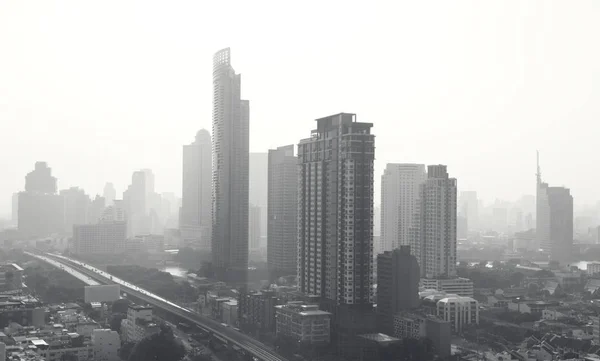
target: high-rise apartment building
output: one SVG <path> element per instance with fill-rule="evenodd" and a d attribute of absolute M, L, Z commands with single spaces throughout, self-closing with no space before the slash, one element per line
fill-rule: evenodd
<path fill-rule="evenodd" d="M 381 225 L 380 252 L 390 251 L 402 245 L 410 245 L 410 231 L 414 217 L 415 207 L 417 204 L 419 196 L 419 188 L 421 184 L 426 178 L 425 164 L 398 164 L 388 163 L 381 180 Z"/>
<path fill-rule="evenodd" d="M 103 194 L 103 198 L 104 196 L 106 206 L 111 206 L 116 198 L 116 191 L 114 187 L 113 183 L 107 182 L 104 187 Z"/>
<path fill-rule="evenodd" d="M 260 238 L 261 228 L 261 208 L 257 206 L 251 204 L 249 208 L 249 245 L 250 249 L 255 250 L 260 248 L 260 244 L 261 236 Z"/>
<path fill-rule="evenodd" d="M 537 190 L 536 211 L 536 237 L 538 249 L 550 255 L 552 260 L 567 261 L 572 257 L 573 233 L 573 198 L 568 188 L 560 187 L 551 187 L 546 183 L 542 182 L 541 173 L 539 165 L 539 153 L 538 155 Z"/>
<path fill-rule="evenodd" d="M 46 162 L 36 162 L 34 170 L 26 175 L 25 188 L 25 192 L 32 192 L 48 194 L 55 194 L 57 191 L 57 179 L 51 175 L 51 169 Z"/>
<path fill-rule="evenodd" d="M 226 48 L 216 53 L 213 58 L 213 145 L 212 218 L 212 260 L 218 277 L 222 279 L 246 280 L 248 262 L 249 170 L 249 102 L 241 99 L 241 75 L 235 73 L 230 61 L 230 49 Z"/>
<path fill-rule="evenodd" d="M 273 276 L 296 274 L 297 270 L 298 244 L 297 232 L 298 198 L 298 160 L 294 153 L 294 145 L 288 145 L 269 150 L 268 157 L 268 212 L 267 259 L 269 270 Z"/>
<path fill-rule="evenodd" d="M 183 146 L 182 202 L 180 217 L 180 228 L 182 239 L 197 245 L 201 249 L 210 251 L 211 243 L 212 209 L 212 144 L 210 135 L 207 130 L 203 129 L 196 134 L 195 142 Z"/>
<path fill-rule="evenodd" d="M 421 184 L 419 193 L 420 193 L 415 219 L 411 233 L 411 250 L 419 262 L 422 277 L 431 278 L 447 278 L 456 276 L 457 248 L 457 179 L 449 177 L 446 165 L 429 165 L 426 181 Z"/>
<path fill-rule="evenodd" d="M 317 295 L 335 305 L 365 306 L 373 304 L 373 184 L 374 136 L 370 131 L 373 123 L 356 122 L 356 114 L 341 113 L 317 120 L 317 129 L 313 130 L 310 138 L 301 140 L 298 146 L 299 172 L 298 177 L 298 238 L 299 242 L 298 275 L 300 292 Z"/>
<path fill-rule="evenodd" d="M 26 175 L 25 182 L 25 191 L 18 194 L 18 201 L 16 206 L 18 223 L 18 229 L 21 236 L 27 238 L 44 237 L 54 234 L 62 234 L 65 229 L 65 206 L 63 197 L 56 194 L 57 184 L 56 178 L 51 175 L 51 170 L 45 162 L 36 162 L 34 170 Z"/>
<path fill-rule="evenodd" d="M 249 156 L 249 202 L 254 205 L 260 208 L 261 212 L 260 213 L 261 220 L 260 227 L 260 236 L 262 237 L 267 235 L 267 217 L 268 195 L 268 153 L 260 152 L 252 152 Z"/>
<path fill-rule="evenodd" d="M 479 202 L 477 192 L 473 191 L 461 191 L 460 193 L 458 211 L 461 215 L 467 219 L 467 232 L 478 229 L 479 225 Z"/>
<path fill-rule="evenodd" d="M 70 234 L 72 234 L 74 225 L 82 225 L 88 223 L 87 217 L 89 208 L 91 201 L 89 197 L 84 190 L 77 187 L 71 187 L 71 188 L 60 191 L 60 194 L 63 198 L 65 204 L 64 208 L 65 216 L 65 231 Z"/>
<path fill-rule="evenodd" d="M 126 226 L 126 222 L 103 222 L 103 223 L 83 225 L 75 225 L 73 228 L 73 253 L 81 255 L 115 254 L 123 251 L 125 247 L 125 242 L 127 234 Z"/>
<path fill-rule="evenodd" d="M 392 251 L 387 251 L 377 256 L 377 268 L 378 272 L 377 285 L 377 312 L 379 321 L 378 323 L 384 333 L 393 334 L 393 316 L 401 311 L 413 309 L 419 307 L 419 288 L 420 272 L 418 263 L 416 257 L 410 254 L 410 246 L 403 245 Z"/>

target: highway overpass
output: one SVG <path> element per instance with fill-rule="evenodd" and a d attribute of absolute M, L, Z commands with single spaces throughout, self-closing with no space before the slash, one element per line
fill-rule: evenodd
<path fill-rule="evenodd" d="M 71 258 L 60 255 L 48 253 L 42 255 L 26 252 L 28 254 L 39 259 L 43 260 L 56 267 L 68 268 L 86 276 L 102 284 L 108 284 L 115 283 L 120 284 L 122 291 L 144 301 L 153 306 L 164 310 L 190 322 L 218 337 L 225 340 L 230 344 L 239 347 L 247 354 L 261 361 L 287 361 L 287 359 L 276 353 L 273 349 L 254 339 L 230 327 L 224 325 L 214 320 L 201 315 L 193 311 L 180 306 L 170 301 L 85 263 Z"/>

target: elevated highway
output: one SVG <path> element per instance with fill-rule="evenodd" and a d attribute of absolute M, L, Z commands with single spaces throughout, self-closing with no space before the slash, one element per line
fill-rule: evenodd
<path fill-rule="evenodd" d="M 233 345 L 243 350 L 247 355 L 252 356 L 255 360 L 266 361 L 289 361 L 277 353 L 271 348 L 260 342 L 230 327 L 224 325 L 214 320 L 201 315 L 193 311 L 180 306 L 170 301 L 130 283 L 116 277 L 106 272 L 80 261 L 60 255 L 48 253 L 42 255 L 26 252 L 29 255 L 45 261 L 52 265 L 67 270 L 69 273 L 71 270 L 90 278 L 101 284 L 119 284 L 123 292 L 124 292 L 142 300 L 153 306 L 173 314 L 226 341 L 228 344 Z"/>

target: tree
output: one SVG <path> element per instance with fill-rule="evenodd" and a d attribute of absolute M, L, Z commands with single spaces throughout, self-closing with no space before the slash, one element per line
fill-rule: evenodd
<path fill-rule="evenodd" d="M 151 360 L 160 361 L 181 361 L 185 355 L 185 349 L 182 343 L 176 340 L 172 330 L 165 325 L 161 325 L 159 333 L 154 334 L 145 338 L 135 345 L 129 357 L 128 361 L 147 361 Z"/>
<path fill-rule="evenodd" d="M 113 313 L 122 313 L 126 314 L 128 310 L 129 304 L 130 303 L 128 299 L 120 299 L 113 302 L 112 307 L 111 309 Z"/>
<path fill-rule="evenodd" d="M 512 286 L 516 287 L 520 286 L 522 282 L 525 278 L 524 274 L 520 272 L 515 272 L 510 275 L 510 281 Z"/>
<path fill-rule="evenodd" d="M 127 318 L 127 315 L 123 313 L 113 313 L 111 317 L 109 324 L 110 324 L 110 329 L 114 331 L 121 332 L 121 322 L 122 320 Z"/>

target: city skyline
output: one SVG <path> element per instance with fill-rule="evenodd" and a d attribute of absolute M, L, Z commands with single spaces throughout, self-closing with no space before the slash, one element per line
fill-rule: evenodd
<path fill-rule="evenodd" d="M 597 10 L 587 2 L 566 5 L 558 2 L 444 3 L 434 15 L 426 4 L 376 4 L 367 9 L 352 3 L 339 8 L 329 3 L 316 13 L 310 3 L 299 12 L 313 20 L 328 19 L 335 9 L 359 25 L 350 29 L 332 26 L 305 33 L 297 23 L 300 16 L 283 23 L 285 10 L 256 27 L 256 22 L 235 14 L 235 25 L 211 37 L 201 37 L 216 25 L 209 15 L 225 4 L 206 9 L 201 5 L 186 3 L 167 9 L 149 4 L 145 8 L 147 17 L 135 17 L 135 1 L 116 11 L 112 6 L 71 3 L 82 16 L 74 16 L 72 11 L 55 11 L 49 1 L 32 13 L 21 3 L 0 10 L 0 43 L 9 55 L 0 59 L 0 99 L 0 121 L 11 125 L 11 131 L 0 134 L 0 151 L 9 155 L 0 161 L 8 176 L 0 186 L 0 215 L 9 216 L 11 193 L 21 190 L 22 176 L 36 160 L 47 161 L 54 168 L 62 190 L 76 185 L 90 194 L 100 193 L 105 182 L 113 181 L 118 192 L 125 190 L 131 171 L 148 167 L 156 172 L 156 190 L 179 192 L 181 155 L 180 148 L 198 128 L 210 128 L 210 55 L 226 45 L 235 49 L 237 65 L 248 75 L 244 96 L 253 99 L 253 124 L 249 151 L 259 152 L 296 141 L 304 120 L 351 109 L 378 124 L 378 157 L 375 164 L 376 203 L 379 199 L 379 176 L 387 162 L 445 163 L 452 168 L 463 190 L 474 190 L 488 203 L 496 198 L 511 200 L 536 192 L 531 182 L 535 148 L 544 154 L 546 176 L 555 184 L 569 186 L 577 204 L 595 204 L 600 195 L 591 178 L 571 161 L 585 157 L 593 164 L 599 155 L 593 149 L 599 111 L 592 84 L 597 81 L 600 53 L 593 47 L 584 46 L 598 29 Z M 272 51 L 270 44 L 257 42 L 276 25 L 282 35 L 294 40 L 280 45 L 280 51 Z M 372 55 L 383 52 L 384 65 L 392 67 L 385 77 L 372 77 L 370 69 L 380 65 Z M 278 122 L 285 109 L 296 107 L 297 98 L 307 104 Z M 245 13 L 259 13 L 263 5 L 240 4 Z M 100 34 L 100 18 L 114 25 Z M 280 91 L 282 73 L 288 75 L 286 91 Z M 399 127 L 411 137 L 393 137 Z M 506 15 L 501 21 L 490 21 L 499 12 Z M 173 24 L 177 24 L 158 31 L 156 24 Z M 416 31 L 422 35 L 419 41 L 408 35 Z M 78 43 L 83 51 L 74 52 L 71 44 Z M 511 170 L 501 175 L 494 171 L 499 168 Z M 75 172 L 92 164 L 87 172 Z"/>

